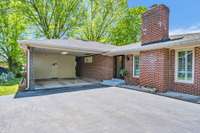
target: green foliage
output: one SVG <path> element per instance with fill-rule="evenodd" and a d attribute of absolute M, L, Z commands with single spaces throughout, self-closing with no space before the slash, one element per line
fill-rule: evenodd
<path fill-rule="evenodd" d="M 10 86 L 14 85 L 19 84 L 22 79 L 20 78 L 13 78 L 11 79 L 6 82 L 0 82 L 0 86 Z"/>
<path fill-rule="evenodd" d="M 0 60 L 0 67 L 7 68 L 8 68 L 8 66 L 6 62 L 1 62 Z"/>
<path fill-rule="evenodd" d="M 19 88 L 19 83 L 21 80 L 21 78 L 16 78 L 14 79 L 7 81 L 9 82 L 4 83 L 0 83 L 0 96 L 6 95 L 13 94 L 17 92 Z"/>
<path fill-rule="evenodd" d="M 24 60 L 22 51 L 17 41 L 20 37 L 21 33 L 25 30 L 26 24 L 26 22 L 22 13 L 17 11 L 16 8 L 20 3 L 16 0 L 1 0 L 0 3 L 0 54 L 0 60 L 7 63 L 10 71 L 16 74 L 18 74 L 22 66 Z"/>
<path fill-rule="evenodd" d="M 104 42 L 109 36 L 109 31 L 115 24 L 119 19 L 121 16 L 122 18 L 124 14 L 123 13 L 125 9 L 127 4 L 127 0 L 84 0 L 82 4 L 83 8 L 82 24 L 81 26 L 77 28 L 75 36 L 84 40 L 88 40 Z"/>
<path fill-rule="evenodd" d="M 8 80 L 13 80 L 15 76 L 12 72 L 8 72 L 10 73 L 4 73 L 0 74 L 0 83 L 4 83 L 10 81 Z"/>
<path fill-rule="evenodd" d="M 75 36 L 84 40 L 90 40 L 94 41 L 111 43 L 115 45 L 123 45 L 136 42 L 139 41 L 140 34 L 141 20 L 141 14 L 143 14 L 147 9 L 146 7 L 140 6 L 142 7 L 129 8 L 127 4 L 127 0 L 85 0 L 83 4 L 84 4 L 83 8 L 82 25 L 78 28 L 77 28 L 75 32 Z"/>
<path fill-rule="evenodd" d="M 0 96 L 5 95 L 13 94 L 17 92 L 19 88 L 19 84 L 21 80 L 21 78 L 9 78 L 11 79 L 5 82 L 0 82 Z"/>
<path fill-rule="evenodd" d="M 115 27 L 111 29 L 111 35 L 109 39 L 108 37 L 108 41 L 112 42 L 112 44 L 119 45 L 123 45 L 132 43 L 137 42 L 140 40 L 141 28 L 141 14 L 142 14 L 148 9 L 145 7 L 136 7 L 134 8 L 128 8 L 126 12 L 125 13 L 125 17 L 124 17 L 119 21 Z"/>
<path fill-rule="evenodd" d="M 123 78 L 124 78 L 128 75 L 128 71 L 125 69 L 121 69 L 119 72 L 120 76 Z"/>
<path fill-rule="evenodd" d="M 21 5 L 19 7 L 26 17 L 39 32 L 41 35 L 49 39 L 54 39 L 63 37 L 65 35 L 70 33 L 74 27 L 75 26 L 79 23 L 78 18 L 79 5 L 81 1 L 82 0 L 19 0 L 21 1 Z"/>
<path fill-rule="evenodd" d="M 13 85 L 7 86 L 0 86 L 0 96 L 8 95 L 17 93 L 18 89 L 19 89 L 19 85 L 17 84 Z"/>

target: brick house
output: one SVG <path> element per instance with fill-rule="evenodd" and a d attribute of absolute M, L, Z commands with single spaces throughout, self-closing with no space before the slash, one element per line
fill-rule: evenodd
<path fill-rule="evenodd" d="M 158 5 L 153 7 L 143 14 L 142 19 L 143 20 L 141 42 L 124 46 L 114 46 L 107 44 L 103 44 L 95 42 L 69 39 L 67 40 L 48 40 L 32 41 L 28 40 L 24 41 L 19 41 L 27 52 L 27 88 L 34 88 L 37 79 L 66 78 L 77 78 L 77 77 L 101 80 L 116 78 L 120 78 L 119 70 L 124 69 L 128 70 L 128 75 L 125 79 L 128 84 L 131 84 L 156 88 L 158 91 L 163 92 L 170 90 L 196 95 L 200 95 L 200 33 L 187 34 L 179 35 L 169 36 L 169 8 L 164 5 Z M 52 70 L 54 70 L 54 74 L 52 74 Z"/>

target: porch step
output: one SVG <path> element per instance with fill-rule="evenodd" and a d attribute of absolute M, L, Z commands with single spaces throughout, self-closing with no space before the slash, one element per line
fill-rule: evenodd
<path fill-rule="evenodd" d="M 125 84 L 125 81 L 121 79 L 113 79 L 111 80 L 104 80 L 100 83 L 103 85 L 112 86 L 117 86 Z"/>

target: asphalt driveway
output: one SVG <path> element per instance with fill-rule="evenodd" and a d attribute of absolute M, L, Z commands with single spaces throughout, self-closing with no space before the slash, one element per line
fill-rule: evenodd
<path fill-rule="evenodd" d="M 42 96 L 19 98 L 13 98 L 13 96 L 8 96 L 0 97 L 0 132 L 3 133 L 198 133 L 200 130 L 200 105 L 195 104 L 146 93 L 114 87 L 107 88 L 95 89 L 68 92 Z"/>

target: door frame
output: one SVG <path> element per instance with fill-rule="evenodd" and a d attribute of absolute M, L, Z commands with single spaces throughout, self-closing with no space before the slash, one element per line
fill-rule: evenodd
<path fill-rule="evenodd" d="M 117 59 L 118 57 L 122 57 L 122 61 L 121 62 L 123 70 L 125 67 L 125 55 L 116 55 L 118 56 L 114 56 L 114 73 L 113 74 L 114 78 L 122 79 L 121 78 L 123 77 L 117 77 Z"/>

